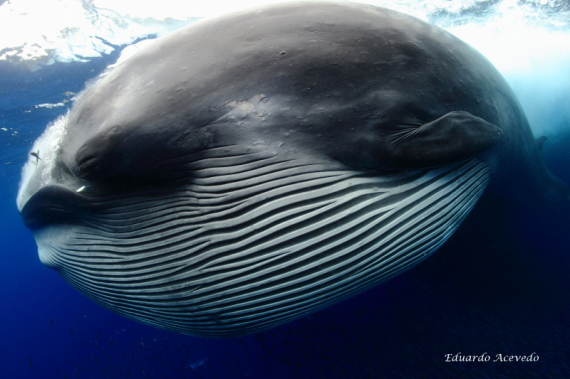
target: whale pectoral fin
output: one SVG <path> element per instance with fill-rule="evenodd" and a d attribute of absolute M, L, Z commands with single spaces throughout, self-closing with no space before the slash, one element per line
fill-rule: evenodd
<path fill-rule="evenodd" d="M 464 111 L 452 111 L 431 122 L 417 126 L 400 127 L 397 132 L 393 134 L 390 143 L 388 155 L 395 169 L 419 169 L 435 167 L 461 161 L 470 158 L 494 145 L 501 137 L 502 132 L 500 128 Z"/>
<path fill-rule="evenodd" d="M 546 142 L 548 138 L 546 136 L 543 136 L 536 138 L 536 140 L 535 140 L 537 148 L 539 152 L 542 152 L 545 141 Z"/>

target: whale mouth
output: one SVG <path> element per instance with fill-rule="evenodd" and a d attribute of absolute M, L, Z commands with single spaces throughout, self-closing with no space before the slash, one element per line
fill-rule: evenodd
<path fill-rule="evenodd" d="M 53 184 L 42 188 L 33 195 L 26 203 L 21 211 L 21 215 L 25 226 L 32 231 L 37 230 L 49 225 L 64 223 L 72 223 L 78 219 L 85 198 L 86 197 L 62 185 Z"/>
<path fill-rule="evenodd" d="M 244 335 L 272 327 L 353 295 L 394 276 L 425 259 L 451 235 L 474 205 L 489 181 L 490 170 L 487 164 L 475 160 L 431 170 L 386 173 L 302 163 L 292 160 L 238 154 L 221 158 L 207 158 L 192 163 L 195 170 L 191 181 L 156 189 L 149 195 L 139 188 L 114 194 L 105 190 L 105 195 L 77 192 L 60 185 L 46 186 L 29 199 L 22 212 L 26 224 L 34 233 L 42 262 L 58 271 L 69 283 L 94 301 L 120 314 L 157 327 L 192 335 L 223 337 Z"/>

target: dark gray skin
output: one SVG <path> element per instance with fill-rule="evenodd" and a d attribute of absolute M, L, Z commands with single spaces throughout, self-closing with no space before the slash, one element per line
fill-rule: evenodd
<path fill-rule="evenodd" d="M 60 161 L 73 175 L 90 181 L 105 180 L 118 175 L 145 176 L 164 170 L 160 163 L 163 159 L 220 145 L 248 144 L 262 136 L 265 142 L 284 154 L 290 149 L 333 159 L 346 165 L 381 170 L 400 170 L 435 167 L 477 156 L 491 164 L 495 172 L 492 188 L 519 199 L 529 198 L 535 203 L 568 200 L 567 188 L 549 173 L 542 162 L 525 116 L 511 90 L 497 70 L 477 51 L 445 31 L 403 14 L 367 5 L 313 2 L 288 4 L 260 9 L 257 13 L 242 13 L 200 22 L 160 40 L 116 69 L 98 85 L 88 91 L 75 106 L 61 151 Z"/>

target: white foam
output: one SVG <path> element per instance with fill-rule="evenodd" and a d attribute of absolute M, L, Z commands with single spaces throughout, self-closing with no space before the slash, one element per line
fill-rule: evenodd
<path fill-rule="evenodd" d="M 59 103 L 48 103 L 38 104 L 33 107 L 38 108 L 46 108 L 50 109 L 53 108 L 66 106 L 65 105 L 64 101 Z"/>
<path fill-rule="evenodd" d="M 44 186 L 54 183 L 53 170 L 55 166 L 55 161 L 61 145 L 62 140 L 66 133 L 68 114 L 59 118 L 47 127 L 43 134 L 35 141 L 31 151 L 39 153 L 40 160 L 30 155 L 30 156 L 23 168 L 21 178 L 18 195 L 16 201 L 19 212 L 32 195 Z"/>

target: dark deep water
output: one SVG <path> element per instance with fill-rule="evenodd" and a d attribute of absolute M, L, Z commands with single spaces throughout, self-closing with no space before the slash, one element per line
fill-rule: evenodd
<path fill-rule="evenodd" d="M 0 129 L 0 142 L 4 149 L 0 157 L 0 244 L 3 258 L 0 273 L 3 307 L 0 316 L 0 378 L 426 378 L 570 378 L 570 256 L 570 206 L 545 212 L 528 209 L 493 195 L 485 195 L 461 227 L 442 248 L 424 263 L 368 292 L 307 317 L 266 332 L 240 339 L 212 340 L 184 336 L 151 328 L 119 316 L 91 302 L 78 293 L 57 274 L 40 263 L 32 235 L 23 226 L 15 205 L 20 170 L 34 141 L 56 117 L 66 112 L 67 107 L 35 108 L 36 104 L 61 102 L 66 91 L 79 92 L 87 81 L 116 59 L 117 54 L 87 63 L 54 64 L 32 73 L 0 63 Z M 570 125 L 561 125 L 559 130 L 567 130 L 545 144 L 545 159 L 551 171 L 570 184 Z M 490 362 L 446 362 L 445 354 L 486 355 L 490 356 Z M 494 362 L 496 354 L 539 357 L 536 362 Z"/>

